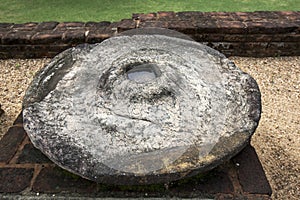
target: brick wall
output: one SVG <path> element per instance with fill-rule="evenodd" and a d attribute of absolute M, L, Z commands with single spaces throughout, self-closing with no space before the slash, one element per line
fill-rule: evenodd
<path fill-rule="evenodd" d="M 188 35 L 197 41 L 212 47 L 222 52 L 226 55 L 265 57 L 266 56 L 300 56 L 300 11 L 294 12 L 279 11 L 277 12 L 177 12 L 163 12 L 144 14 L 133 14 L 132 19 L 125 19 L 118 22 L 89 22 L 85 23 L 79 22 L 53 22 L 31 23 L 18 24 L 6 23 L 0 23 L 0 59 L 11 58 L 28 58 L 51 57 L 66 49 L 82 43 L 98 43 L 120 32 L 136 28 L 149 27 L 161 27 L 176 30 Z"/>

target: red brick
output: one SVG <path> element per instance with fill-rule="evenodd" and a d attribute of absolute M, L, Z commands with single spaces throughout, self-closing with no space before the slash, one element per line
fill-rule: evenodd
<path fill-rule="evenodd" d="M 205 13 L 203 12 L 193 11 L 189 11 L 191 12 L 180 12 L 176 13 L 177 18 L 181 20 L 190 21 L 190 22 L 194 21 L 198 19 L 202 19 L 206 18 Z"/>
<path fill-rule="evenodd" d="M 81 22 L 62 22 L 57 25 L 55 30 L 60 31 L 64 31 L 70 29 L 81 29 L 85 27 L 85 23 Z"/>
<path fill-rule="evenodd" d="M 173 183 L 170 187 L 170 192 L 176 196 L 185 198 L 200 197 L 206 197 L 206 195 L 211 195 L 220 193 L 227 194 L 234 194 L 234 189 L 228 173 L 231 165 L 227 164 L 223 164 L 215 169 L 208 172 L 202 175 L 200 174 L 195 177 L 191 177 L 190 179 L 180 180 Z"/>
<path fill-rule="evenodd" d="M 169 26 L 169 22 L 167 21 L 143 21 L 145 22 L 142 22 L 139 24 L 139 28 L 152 27 L 168 28 Z"/>
<path fill-rule="evenodd" d="M 35 148 L 32 144 L 33 143 L 28 143 L 30 144 L 26 144 L 22 150 L 17 160 L 17 164 L 31 163 L 34 164 L 38 163 L 41 164 L 48 163 L 52 163 L 41 151 Z"/>
<path fill-rule="evenodd" d="M 32 31 L 11 31 L 6 34 L 7 35 L 2 36 L 2 44 L 27 44 L 31 43 L 31 37 L 36 33 Z"/>
<path fill-rule="evenodd" d="M 38 31 L 52 30 L 56 28 L 55 27 L 60 23 L 56 22 L 41 22 L 43 23 L 39 23 L 36 28 L 35 30 Z"/>
<path fill-rule="evenodd" d="M 62 39 L 64 43 L 71 43 L 75 45 L 77 44 L 84 43 L 85 41 L 85 37 L 86 31 L 84 30 L 68 30 L 64 32 L 62 36 Z"/>
<path fill-rule="evenodd" d="M 26 134 L 23 128 L 21 127 L 11 127 L 8 131 L 3 137 L 0 141 L 0 162 L 3 162 L 8 163 L 15 154 L 19 146 L 25 138 Z"/>
<path fill-rule="evenodd" d="M 226 48 L 229 46 L 219 45 L 212 45 L 225 52 L 229 55 L 263 56 L 278 55 L 299 55 L 299 46 L 298 48 L 300 29 L 300 12 L 282 11 L 270 12 L 260 11 L 258 12 L 181 12 L 177 13 L 171 12 L 163 12 L 144 14 L 134 14 L 133 19 L 140 18 L 139 27 L 160 27 L 172 29 L 187 34 L 198 41 L 211 43 L 218 42 L 232 43 L 233 48 Z M 43 44 L 46 48 L 52 45 L 64 45 L 71 47 L 83 42 L 93 43 L 100 42 L 116 34 L 116 29 L 120 32 L 135 28 L 137 21 L 130 19 L 126 19 L 119 22 L 112 23 L 108 22 L 67 22 L 61 23 L 53 22 L 14 24 L 0 23 L 0 36 L 1 40 L 0 51 L 1 58 L 33 58 L 41 56 L 52 56 L 57 54 L 64 48 L 59 48 L 55 47 L 56 50 L 48 50 L 39 46 Z M 291 47 L 292 51 L 281 48 L 283 46 Z M 264 43 L 270 43 L 267 49 Z M 250 42 L 261 43 L 253 45 Z M 282 45 L 278 42 L 287 43 Z M 83 32 L 86 37 L 83 39 Z M 274 49 L 277 45 L 278 49 Z M 39 53 L 38 49 L 42 50 Z M 213 36 L 206 36 L 211 34 Z M 217 34 L 224 34 L 222 36 Z M 244 44 L 245 42 L 251 44 Z"/>
<path fill-rule="evenodd" d="M 217 21 L 216 24 L 219 29 L 219 31 L 217 32 L 221 33 L 238 34 L 246 33 L 246 28 L 245 24 L 239 21 Z"/>
<path fill-rule="evenodd" d="M 188 21 L 176 21 L 176 23 L 169 23 L 168 28 L 185 34 L 194 34 L 196 33 L 195 29 L 195 25 L 192 23 Z"/>
<path fill-rule="evenodd" d="M 244 192 L 254 194 L 262 194 L 271 195 L 272 191 L 264 172 L 261 164 L 253 147 L 249 146 L 246 147 L 242 152 L 232 159 L 236 163 L 239 180 Z"/>
<path fill-rule="evenodd" d="M 101 31 L 95 31 L 93 32 L 89 32 L 87 36 L 86 37 L 86 42 L 89 43 L 99 43 L 108 38 L 112 36 L 111 35 L 106 33 L 104 33 Z"/>
<path fill-rule="evenodd" d="M 195 34 L 193 35 L 195 40 L 199 42 L 207 42 L 205 41 L 214 42 L 219 42 L 223 41 L 224 37 L 224 34 L 218 34 L 214 33 L 210 34 L 206 34 L 202 33 L 204 34 Z"/>
<path fill-rule="evenodd" d="M 21 112 L 16 119 L 13 124 L 14 125 L 19 124 L 23 124 L 23 113 Z"/>
<path fill-rule="evenodd" d="M 103 22 L 89 22 L 85 23 L 85 28 L 88 30 L 96 30 L 104 28 L 110 26 L 111 22 L 105 21 L 101 21 Z"/>
<path fill-rule="evenodd" d="M 216 21 L 209 19 L 207 20 L 203 19 L 199 19 L 201 20 L 197 20 L 195 24 L 196 33 L 217 33 L 219 32 L 219 28 L 217 28 L 216 23 Z"/>
<path fill-rule="evenodd" d="M 66 192 L 69 193 L 81 193 L 88 194 L 97 192 L 97 184 L 93 182 L 89 181 L 71 173 L 64 170 L 58 167 L 47 167 L 42 169 L 42 170 L 37 177 L 34 184 L 33 185 L 33 192 L 54 193 Z"/>
<path fill-rule="evenodd" d="M 39 32 L 34 35 L 31 39 L 33 44 L 42 44 L 57 43 L 61 43 L 62 37 L 62 36 L 64 32 L 42 31 L 44 32 Z"/>
<path fill-rule="evenodd" d="M 132 19 L 136 20 L 147 21 L 153 21 L 157 19 L 157 13 L 149 13 L 147 14 L 141 13 L 137 14 L 133 14 L 132 16 Z"/>
<path fill-rule="evenodd" d="M 14 24 L 12 28 L 14 31 L 33 31 L 36 27 L 38 24 L 39 23 L 30 22 L 29 23 L 19 24 Z"/>
<path fill-rule="evenodd" d="M 122 32 L 128 30 L 136 28 L 137 23 L 136 22 L 136 21 L 128 19 L 126 20 L 121 20 L 118 24 L 117 26 L 118 32 Z"/>
<path fill-rule="evenodd" d="M 30 169 L 22 168 L 0 168 L 0 193 L 19 193 L 21 192 L 30 186 L 31 178 L 32 180 L 34 170 L 29 168 Z"/>
<path fill-rule="evenodd" d="M 157 18 L 160 20 L 175 20 L 176 16 L 176 13 L 171 11 L 162 11 L 157 13 Z"/>
<path fill-rule="evenodd" d="M 0 23 L 0 29 L 6 29 L 10 28 L 15 24 L 11 23 Z"/>

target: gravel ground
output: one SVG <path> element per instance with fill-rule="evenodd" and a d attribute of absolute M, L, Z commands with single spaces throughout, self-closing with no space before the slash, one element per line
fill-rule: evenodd
<path fill-rule="evenodd" d="M 300 96 L 300 57 L 255 58 L 230 57 L 237 65 L 256 79 L 260 87 L 262 95 L 263 112 L 261 120 L 256 132 L 252 138 L 252 144 L 255 148 L 257 152 L 273 191 L 272 199 L 300 199 Z M 33 60 L 0 60 L 0 103 L 5 114 L 0 117 L 0 139 L 17 116 L 21 110 L 21 104 L 23 95 L 35 72 L 50 60 L 48 59 L 37 59 Z"/>

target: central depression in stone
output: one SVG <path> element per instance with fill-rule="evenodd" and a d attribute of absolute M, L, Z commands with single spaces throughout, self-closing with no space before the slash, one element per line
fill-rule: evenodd
<path fill-rule="evenodd" d="M 139 64 L 135 64 L 128 67 L 127 75 L 129 79 L 135 81 L 139 83 L 143 83 L 151 81 L 151 80 L 157 78 L 155 77 L 159 76 L 158 70 L 155 64 L 151 63 L 137 63 Z"/>

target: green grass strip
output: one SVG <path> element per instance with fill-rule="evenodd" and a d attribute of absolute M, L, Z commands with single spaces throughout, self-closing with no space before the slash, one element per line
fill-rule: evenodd
<path fill-rule="evenodd" d="M 211 11 L 300 11 L 300 0 L 0 0 L 0 22 L 10 22 L 17 23 L 51 21 L 79 21 L 83 22 L 92 21 L 118 21 L 125 18 L 131 18 L 132 13 L 145 13 L 161 11 L 204 11 L 202 12 Z"/>

